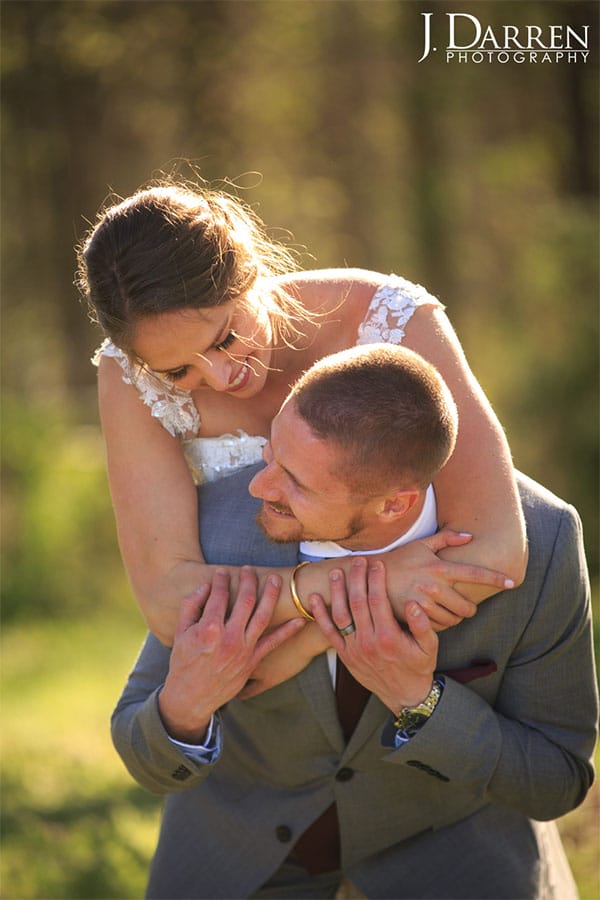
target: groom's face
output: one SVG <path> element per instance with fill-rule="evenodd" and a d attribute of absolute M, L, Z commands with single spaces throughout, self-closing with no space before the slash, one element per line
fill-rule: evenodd
<path fill-rule="evenodd" d="M 253 479 L 249 488 L 252 495 L 264 501 L 257 521 L 272 540 L 284 542 L 307 540 L 333 540 L 351 549 L 369 549 L 369 540 L 376 540 L 372 533 L 376 498 L 355 497 L 346 483 L 338 477 L 341 450 L 316 436 L 306 422 L 296 412 L 294 400 L 286 402 L 272 424 L 270 442 L 266 445 L 263 456 L 267 465 Z"/>

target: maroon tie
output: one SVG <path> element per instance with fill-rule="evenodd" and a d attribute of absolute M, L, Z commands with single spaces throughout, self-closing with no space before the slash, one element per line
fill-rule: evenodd
<path fill-rule="evenodd" d="M 294 848 L 294 855 L 308 871 L 311 876 L 340 868 L 340 846 L 339 827 L 336 804 L 332 804 L 303 834 L 298 840 Z M 370 696 L 370 692 L 357 682 L 338 657 L 336 672 L 336 700 L 338 715 L 346 743 L 348 742 Z"/>
<path fill-rule="evenodd" d="M 356 680 L 338 657 L 336 672 L 336 701 L 339 718 L 346 743 L 348 743 L 363 712 L 371 692 Z"/>

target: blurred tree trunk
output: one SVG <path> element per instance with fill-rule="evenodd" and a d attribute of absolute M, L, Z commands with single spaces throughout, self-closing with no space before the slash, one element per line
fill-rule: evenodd
<path fill-rule="evenodd" d="M 376 214 L 372 207 L 374 191 L 374 158 L 367 126 L 373 93 L 373 50 L 358 3 L 333 3 L 328 12 L 322 49 L 325 73 L 315 124 L 320 168 L 327 178 L 338 182 L 343 201 L 340 205 L 336 222 L 343 258 L 338 261 L 340 265 L 369 266 L 378 255 L 374 222 Z"/>
<path fill-rule="evenodd" d="M 447 147 L 443 116 L 439 114 L 444 105 L 447 88 L 436 59 L 429 65 L 420 65 L 416 76 L 412 78 L 405 100 L 406 121 L 411 149 L 412 180 L 414 186 L 411 197 L 411 214 L 417 229 L 417 245 L 420 251 L 420 268 L 426 283 L 435 294 L 452 297 L 455 293 L 454 267 L 451 260 L 448 244 L 449 231 L 452 226 L 449 204 L 447 176 Z M 413 14 L 402 21 L 402 37 L 412 49 L 423 46 L 423 32 L 422 17 Z"/>
<path fill-rule="evenodd" d="M 600 7 L 598 3 L 569 3 L 561 2 L 559 6 L 563 23 L 576 28 L 580 34 L 582 26 L 589 26 L 591 52 L 586 65 L 570 65 L 562 69 L 563 78 L 562 85 L 563 107 L 568 114 L 567 133 L 569 137 L 567 156 L 563 170 L 565 188 L 575 194 L 596 199 L 599 191 L 598 170 L 598 135 L 599 87 L 598 82 L 599 62 L 595 44 L 598 33 Z M 589 92 L 594 96 L 595 103 L 591 106 Z"/>

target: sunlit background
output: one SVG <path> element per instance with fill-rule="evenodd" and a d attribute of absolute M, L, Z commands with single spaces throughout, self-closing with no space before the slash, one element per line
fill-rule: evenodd
<path fill-rule="evenodd" d="M 517 466 L 578 507 L 583 519 L 591 572 L 597 578 L 598 72 L 597 2 L 403 2 L 399 0 L 156 0 L 6 0 L 2 3 L 3 485 L 3 898 L 134 898 L 142 896 L 160 809 L 159 801 L 133 785 L 109 744 L 108 717 L 145 632 L 119 561 L 106 478 L 90 356 L 100 340 L 76 294 L 74 249 L 108 194 L 126 195 L 163 170 L 217 182 L 228 179 L 275 231 L 298 249 L 303 267 L 358 266 L 407 276 L 443 299 L 469 359 L 506 429 Z M 422 11 L 433 11 L 435 20 L 460 9 L 490 24 L 591 25 L 591 52 L 586 64 L 446 64 L 441 53 L 417 64 L 423 48 Z M 562 825 L 584 900 L 599 893 L 596 793 Z"/>

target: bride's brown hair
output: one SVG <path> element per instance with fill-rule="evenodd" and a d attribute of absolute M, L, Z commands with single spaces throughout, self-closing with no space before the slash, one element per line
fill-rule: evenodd
<path fill-rule="evenodd" d="M 87 302 L 91 318 L 118 347 L 129 352 L 135 324 L 141 318 L 175 310 L 209 308 L 239 298 L 240 302 L 264 304 L 278 333 L 288 344 L 301 334 L 300 323 L 312 318 L 299 301 L 273 279 L 297 269 L 293 252 L 267 235 L 264 224 L 251 208 L 234 196 L 214 189 L 167 181 L 140 190 L 132 196 L 102 210 L 97 222 L 78 249 L 77 283 Z"/>

